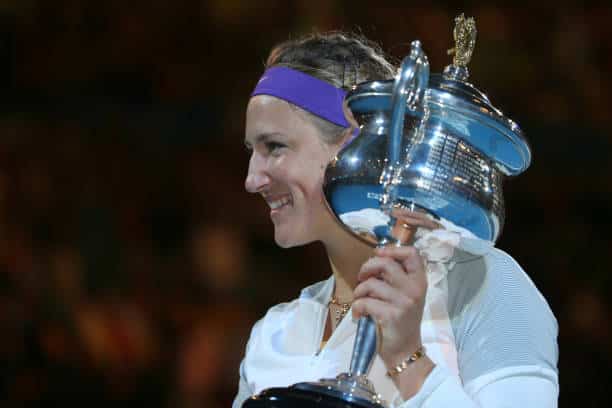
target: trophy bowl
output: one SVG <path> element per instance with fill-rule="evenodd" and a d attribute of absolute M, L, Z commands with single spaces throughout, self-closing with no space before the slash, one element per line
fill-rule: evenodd
<path fill-rule="evenodd" d="M 390 149 L 392 124 L 393 81 L 375 81 L 359 84 L 346 97 L 347 104 L 360 126 L 359 135 L 339 152 L 326 171 L 324 189 L 328 205 L 341 224 L 361 239 L 372 245 L 378 245 L 381 237 L 387 235 L 389 218 L 381 204 L 384 197 L 385 179 L 391 179 L 396 191 L 395 204 L 423 209 L 468 230 L 481 239 L 495 241 L 501 233 L 504 221 L 503 178 L 521 173 L 529 166 L 531 158 L 530 149 L 520 128 L 491 104 L 486 95 L 464 80 L 466 76 L 457 76 L 458 68 L 450 65 L 443 74 L 431 75 L 420 105 L 406 107 L 399 145 L 400 165 L 389 162 L 387 153 Z"/>

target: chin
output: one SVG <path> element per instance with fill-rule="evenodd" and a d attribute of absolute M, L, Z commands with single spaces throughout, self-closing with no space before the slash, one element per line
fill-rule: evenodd
<path fill-rule="evenodd" d="M 275 228 L 275 241 L 278 246 L 282 248 L 289 248 L 301 246 L 305 245 L 313 241 L 311 240 L 307 240 L 302 237 L 298 237 L 294 234 L 290 232 L 286 233 Z"/>

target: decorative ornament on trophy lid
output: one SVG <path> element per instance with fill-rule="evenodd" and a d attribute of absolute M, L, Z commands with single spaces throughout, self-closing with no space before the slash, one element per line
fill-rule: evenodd
<path fill-rule="evenodd" d="M 455 43 L 455 47 L 446 51 L 450 55 L 454 55 L 453 62 L 451 65 L 447 66 L 444 73 L 447 77 L 458 80 L 466 80 L 469 76 L 469 72 L 467 66 L 471 60 L 476 42 L 477 31 L 475 21 L 472 17 L 466 19 L 463 13 L 455 18 L 455 26 L 453 31 L 453 35 Z"/>
<path fill-rule="evenodd" d="M 492 105 L 486 95 L 469 83 L 468 65 L 475 47 L 476 29 L 474 19 L 460 15 L 455 19 L 453 61 L 441 74 L 430 75 L 428 61 L 419 41 L 413 41 L 409 55 L 403 60 L 399 72 L 394 81 L 371 81 L 356 85 L 345 99 L 360 127 L 359 135 L 347 145 L 327 167 L 323 189 L 329 207 L 339 223 L 357 238 L 373 246 L 409 245 L 411 236 L 391 215 L 392 208 L 400 207 L 423 211 L 468 230 L 481 239 L 495 241 L 499 235 L 503 224 L 504 212 L 501 184 L 504 176 L 520 174 L 529 166 L 531 158 L 530 149 L 519 127 Z M 349 371 L 334 378 L 296 384 L 286 388 L 269 388 L 245 401 L 242 408 L 304 408 L 308 407 L 341 408 L 381 408 L 387 406 L 367 376 L 377 350 L 377 326 L 369 316 L 359 319 Z"/>

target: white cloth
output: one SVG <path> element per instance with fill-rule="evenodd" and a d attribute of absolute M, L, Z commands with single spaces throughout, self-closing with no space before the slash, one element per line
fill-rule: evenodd
<path fill-rule="evenodd" d="M 466 249 L 472 244 L 471 252 L 481 252 L 480 257 L 464 251 L 456 251 L 448 268 L 441 273 L 447 276 L 434 284 L 443 283 L 438 289 L 442 296 L 428 294 L 421 331 L 432 334 L 423 338 L 429 354 L 436 366 L 419 392 L 409 400 L 402 401 L 394 384 L 386 375 L 383 362 L 377 356 L 368 375 L 379 394 L 394 407 L 522 407 L 556 407 L 558 395 L 556 321 L 546 302 L 528 277 L 511 257 L 499 250 L 462 236 L 460 248 Z M 333 377 L 348 368 L 356 326 L 350 318 L 344 318 L 320 353 L 319 348 L 327 315 L 327 305 L 335 283 L 331 278 L 303 290 L 298 299 L 274 307 L 254 326 L 240 370 L 240 388 L 232 407 L 239 408 L 244 399 L 269 387 L 288 386 L 295 383 Z M 447 321 L 435 322 L 438 311 L 430 308 L 442 299 Z"/>
<path fill-rule="evenodd" d="M 456 345 L 448 312 L 448 285 L 447 278 L 448 270 L 454 266 L 453 260 L 456 250 L 469 250 L 470 256 L 484 256 L 492 247 L 493 243 L 479 239 L 469 231 L 444 219 L 439 220 L 444 228 L 432 230 L 421 228 L 417 229 L 414 245 L 426 262 L 426 271 L 428 282 L 428 287 L 421 325 L 421 337 L 430 358 L 436 363 L 445 365 L 454 376 L 459 376 Z"/>

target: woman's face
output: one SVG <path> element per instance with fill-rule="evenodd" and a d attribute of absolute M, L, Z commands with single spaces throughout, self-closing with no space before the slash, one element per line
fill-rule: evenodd
<path fill-rule="evenodd" d="M 335 224 L 326 206 L 322 190 L 323 177 L 326 166 L 339 150 L 341 143 L 331 145 L 323 141 L 319 130 L 310 122 L 306 116 L 283 100 L 268 95 L 259 95 L 251 98 L 247 110 L 245 144 L 252 151 L 245 186 L 248 192 L 261 194 L 270 207 L 270 217 L 274 225 L 275 240 L 280 247 L 290 247 L 324 239 L 330 228 L 334 228 Z"/>

